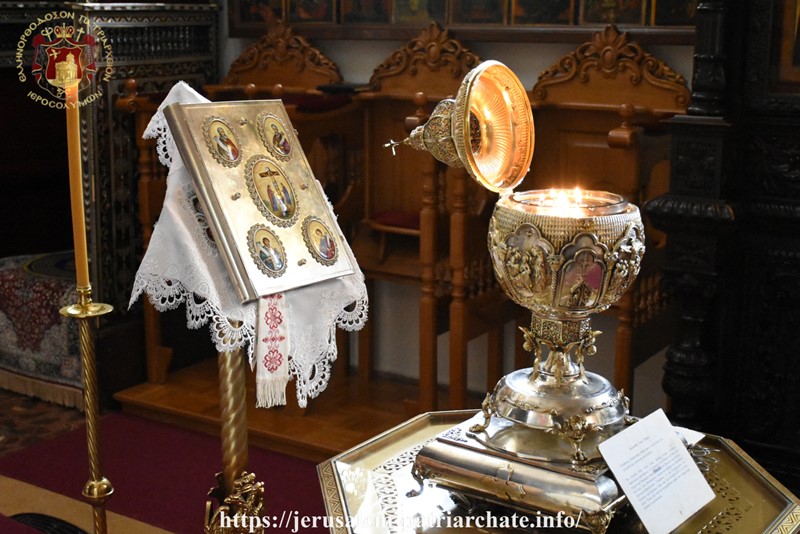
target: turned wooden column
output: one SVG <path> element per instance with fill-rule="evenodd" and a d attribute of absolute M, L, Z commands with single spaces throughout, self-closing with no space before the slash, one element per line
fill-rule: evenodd
<path fill-rule="evenodd" d="M 419 382 L 420 386 L 419 409 L 420 414 L 437 409 L 437 386 L 438 382 L 437 367 L 437 315 L 436 278 L 435 268 L 438 255 L 439 197 L 439 175 L 443 170 L 443 165 L 432 156 L 428 156 L 421 174 L 422 205 L 420 213 L 420 236 L 419 253 L 421 268 L 421 294 L 419 304 L 419 334 L 420 338 L 419 361 Z M 424 93 L 416 93 L 414 100 L 418 107 L 415 116 L 407 118 L 405 125 L 408 132 L 425 123 L 429 118 L 424 109 L 427 99 Z"/>
<path fill-rule="evenodd" d="M 679 322 L 674 339 L 667 351 L 663 387 L 670 399 L 669 417 L 678 424 L 698 428 L 707 428 L 714 418 L 715 376 L 721 344 L 716 321 L 720 307 L 720 277 L 726 260 L 725 237 L 732 227 L 734 212 L 726 201 L 724 186 L 734 160 L 733 127 L 728 118 L 726 21 L 729 1 L 705 1 L 698 4 L 691 102 L 686 116 L 677 116 L 667 121 L 672 136 L 670 192 L 645 204 L 645 210 L 654 226 L 668 233 L 666 264 L 664 268 L 664 283 L 679 305 Z"/>

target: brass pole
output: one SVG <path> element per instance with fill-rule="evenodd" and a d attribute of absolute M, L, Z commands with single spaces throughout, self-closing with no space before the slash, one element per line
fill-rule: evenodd
<path fill-rule="evenodd" d="M 209 491 L 209 497 L 216 501 L 216 509 L 212 499 L 206 502 L 205 534 L 223 534 L 237 532 L 252 532 L 263 533 L 263 528 L 247 529 L 231 529 L 222 519 L 223 514 L 228 518 L 239 516 L 260 517 L 263 504 L 264 490 L 262 482 L 256 481 L 255 474 L 246 472 L 248 461 L 248 435 L 247 426 L 245 358 L 243 348 L 234 350 L 218 352 L 218 363 L 221 419 L 220 431 L 223 466 L 223 471 L 216 474 L 217 486 Z"/>
<path fill-rule="evenodd" d="M 108 313 L 113 309 L 110 305 L 91 302 L 91 286 L 87 287 L 78 287 L 78 303 L 61 309 L 60 313 L 65 316 L 78 319 L 80 349 L 84 384 L 83 391 L 85 410 L 90 475 L 90 479 L 84 487 L 83 495 L 93 508 L 94 530 L 95 534 L 105 534 L 107 530 L 105 503 L 113 494 L 113 487 L 110 481 L 102 475 L 99 432 L 99 399 L 96 368 L 95 345 L 91 322 L 95 318 Z"/>
<path fill-rule="evenodd" d="M 223 472 L 226 495 L 230 495 L 234 487 L 234 481 L 240 477 L 247 467 L 248 459 L 248 444 L 246 408 L 246 381 L 243 348 L 230 351 L 220 352 L 218 357 L 221 419 L 221 440 L 223 464 Z"/>

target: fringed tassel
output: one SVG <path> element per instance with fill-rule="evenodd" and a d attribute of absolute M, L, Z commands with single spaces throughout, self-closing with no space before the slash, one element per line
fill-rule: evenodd
<path fill-rule="evenodd" d="M 81 389 L 55 383 L 47 382 L 17 374 L 9 371 L 0 370 L 0 388 L 24 395 L 38 398 L 45 401 L 69 407 L 75 407 L 81 411 L 84 411 L 84 404 L 83 393 Z"/>
<path fill-rule="evenodd" d="M 275 375 L 270 377 L 261 377 L 256 380 L 256 406 L 259 408 L 270 408 L 274 406 L 286 405 L 286 389 L 288 382 L 288 376 L 284 381 Z"/>

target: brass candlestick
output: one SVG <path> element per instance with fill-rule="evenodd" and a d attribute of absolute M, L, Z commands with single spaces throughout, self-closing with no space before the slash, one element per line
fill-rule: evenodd
<path fill-rule="evenodd" d="M 75 76 L 76 70 L 74 56 L 68 55 L 69 61 L 62 61 L 56 69 L 60 76 L 55 83 L 65 89 L 66 101 L 68 153 L 71 207 L 77 283 L 78 303 L 60 309 L 61 315 L 78 319 L 80 348 L 84 386 L 83 390 L 87 431 L 87 441 L 90 469 L 90 478 L 83 490 L 83 495 L 93 508 L 94 533 L 105 534 L 107 530 L 105 504 L 114 491 L 109 480 L 102 475 L 99 430 L 99 400 L 94 339 L 91 321 L 112 311 L 112 305 L 92 302 L 92 292 L 89 278 L 80 148 L 80 120 L 78 90 L 79 81 Z"/>

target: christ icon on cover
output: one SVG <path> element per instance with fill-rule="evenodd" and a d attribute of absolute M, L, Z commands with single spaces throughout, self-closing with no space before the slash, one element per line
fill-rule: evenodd
<path fill-rule="evenodd" d="M 246 178 L 251 195 L 259 210 L 272 222 L 279 226 L 286 227 L 291 226 L 297 219 L 297 199 L 293 187 L 279 166 L 274 162 L 263 156 L 259 156 L 248 162 L 247 174 Z"/>

